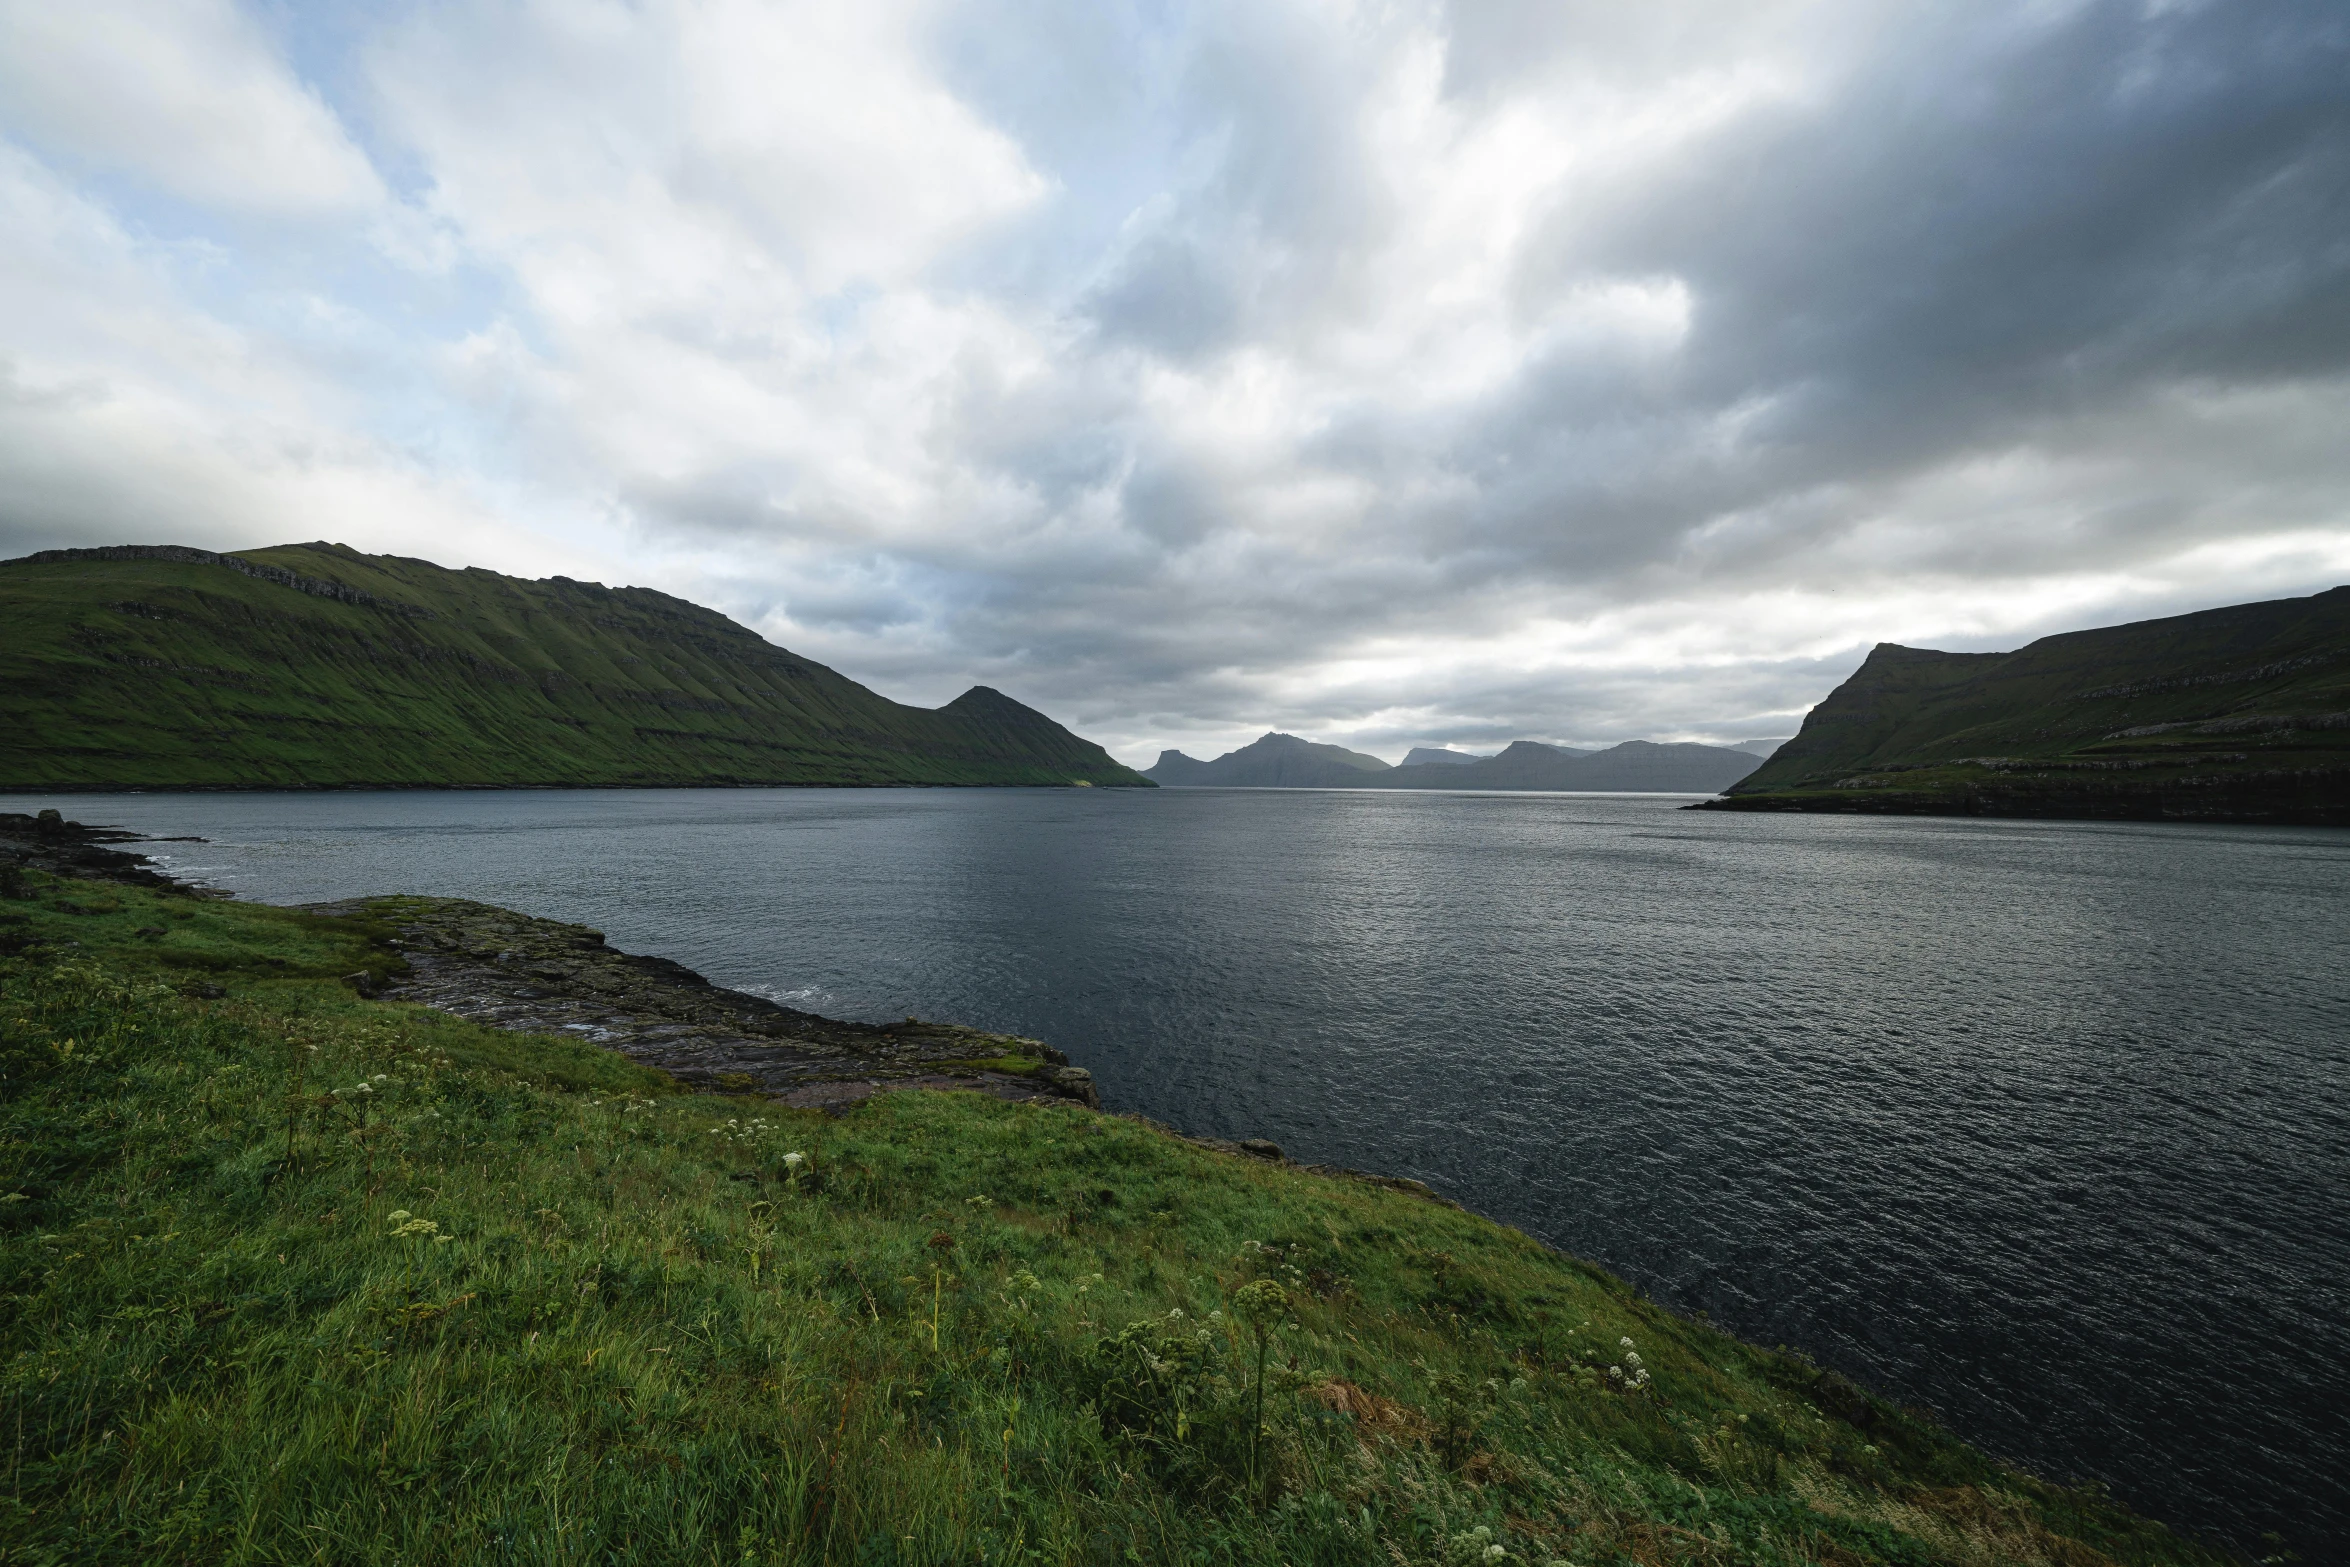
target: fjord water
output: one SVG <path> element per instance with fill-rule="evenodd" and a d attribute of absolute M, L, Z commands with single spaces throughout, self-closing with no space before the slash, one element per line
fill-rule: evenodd
<path fill-rule="evenodd" d="M 601 926 L 620 947 L 675 956 L 719 980 L 834 1015 L 953 1019 L 1047 1038 L 1094 1071 L 1107 1101 L 1199 1133 L 1272 1137 L 1296 1157 L 1413 1176 L 1757 1341 L 1798 1346 L 2043 1473 L 2100 1478 L 2148 1513 L 2250 1545 L 2276 1530 L 2312 1561 L 2339 1559 L 2350 1523 L 2350 831 L 1685 813 L 1671 797 L 1274 791 L 748 791 L 148 796 L 0 801 L 211 842 L 157 846 L 180 872 L 271 902 L 398 891 L 468 896 Z"/>

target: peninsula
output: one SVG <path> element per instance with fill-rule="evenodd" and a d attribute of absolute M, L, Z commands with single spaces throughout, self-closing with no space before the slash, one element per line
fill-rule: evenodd
<path fill-rule="evenodd" d="M 934 711 L 901 705 L 710 610 L 658 592 L 552 578 L 534 581 L 318 543 L 223 554 L 166 545 L 51 551 L 0 564 L 0 790 L 701 786 L 714 785 L 1148 785 L 1148 781 L 1039 712 L 983 686 Z"/>
<path fill-rule="evenodd" d="M 55 815 L 0 817 L 0 1081 L 12 1132 L 0 1150 L 0 1365 L 10 1408 L 9 1549 L 28 1560 L 204 1562 L 221 1560 L 747 1562 L 1679 1562 L 1996 1563 L 2216 1567 L 2225 1559 L 2086 1491 L 2016 1472 L 1835 1373 L 1666 1312 L 1609 1274 L 1403 1182 L 1296 1165 L 1268 1144 L 1211 1146 L 1096 1109 L 1042 1045 L 941 1024 L 850 1025 L 760 1007 L 656 960 L 613 953 L 596 932 L 481 906 L 401 898 L 302 911 L 241 903 L 170 882 L 137 856 L 134 832 L 82 828 Z M 809 1098 L 865 1060 L 876 1092 Z"/>
<path fill-rule="evenodd" d="M 1798 735 L 1706 809 L 1981 815 L 2350 825 L 2350 586 L 2323 593 L 2047 637 L 2009 653 L 1959 654 L 1880 644 L 1853 675 L 1810 712 Z"/>

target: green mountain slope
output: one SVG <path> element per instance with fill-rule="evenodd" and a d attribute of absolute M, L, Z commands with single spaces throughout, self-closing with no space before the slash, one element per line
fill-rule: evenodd
<path fill-rule="evenodd" d="M 1001 693 L 979 686 L 937 711 L 907 707 L 772 644 L 714 611 L 644 588 L 612 589 L 559 577 L 536 582 L 312 543 L 223 556 L 169 546 L 50 551 L 0 565 L 0 789 L 121 788 L 1023 784 L 1149 785 L 1094 745 Z"/>
<path fill-rule="evenodd" d="M 2042 639 L 2008 654 L 1954 654 L 1880 644 L 1855 674 L 1810 713 L 1800 733 L 1711 808 L 1912 812 L 2350 824 L 2350 586 L 2309 597 L 2252 604 Z"/>

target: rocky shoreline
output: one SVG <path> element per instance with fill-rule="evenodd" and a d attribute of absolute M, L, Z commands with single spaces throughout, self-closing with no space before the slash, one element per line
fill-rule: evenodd
<path fill-rule="evenodd" d="M 405 962 L 382 977 L 366 972 L 349 978 L 364 993 L 417 1003 L 507 1031 L 569 1035 L 601 1045 L 704 1091 L 764 1094 L 800 1108 L 836 1108 L 883 1091 L 913 1088 L 974 1090 L 1009 1100 L 1069 1100 L 1100 1107 L 1090 1074 L 1041 1041 L 915 1018 L 881 1025 L 833 1020 L 721 986 L 673 960 L 619 952 L 596 930 L 461 899 L 396 897 L 310 905 L 309 913 L 369 918 L 398 932 L 386 944 Z"/>
<path fill-rule="evenodd" d="M 82 879 L 105 880 L 161 890 L 168 889 L 200 896 L 200 891 L 156 869 L 146 855 L 108 847 L 116 843 L 198 841 L 186 839 L 159 839 L 116 827 L 92 827 L 63 819 L 53 808 L 34 815 L 0 812 L 0 877 L 14 877 L 29 869 Z"/>

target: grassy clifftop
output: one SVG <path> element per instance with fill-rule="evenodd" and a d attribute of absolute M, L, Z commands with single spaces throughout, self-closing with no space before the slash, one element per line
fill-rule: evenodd
<path fill-rule="evenodd" d="M 1001 693 L 980 686 L 937 711 L 903 706 L 772 644 L 715 612 L 657 592 L 552 578 L 536 582 L 314 543 L 221 556 L 169 547 L 50 552 L 0 564 L 0 789 L 293 787 L 1016 784 L 1148 785 L 1098 747 Z"/>
<path fill-rule="evenodd" d="M 888 1093 L 835 1117 L 750 1098 L 703 1097 L 579 1040 L 496 1032 L 418 1007 L 363 999 L 334 977 L 397 967 L 385 926 L 12 870 L 0 877 L 0 1374 L 7 1410 L 0 1560 L 87 1563 L 1313 1563 L 1497 1567 L 1507 1563 L 2200 1563 L 2218 1560 L 2101 1499 L 2016 1474 L 1831 1374 L 1664 1313 L 1603 1272 L 1417 1192 L 1198 1147 L 1135 1120 L 970 1094 Z"/>
<path fill-rule="evenodd" d="M 2260 603 L 2046 638 L 2005 654 L 1955 654 L 1880 644 L 1855 674 L 1812 711 L 1799 734 L 1710 808 L 1916 812 L 2350 823 L 2350 586 L 2306 598 Z"/>

